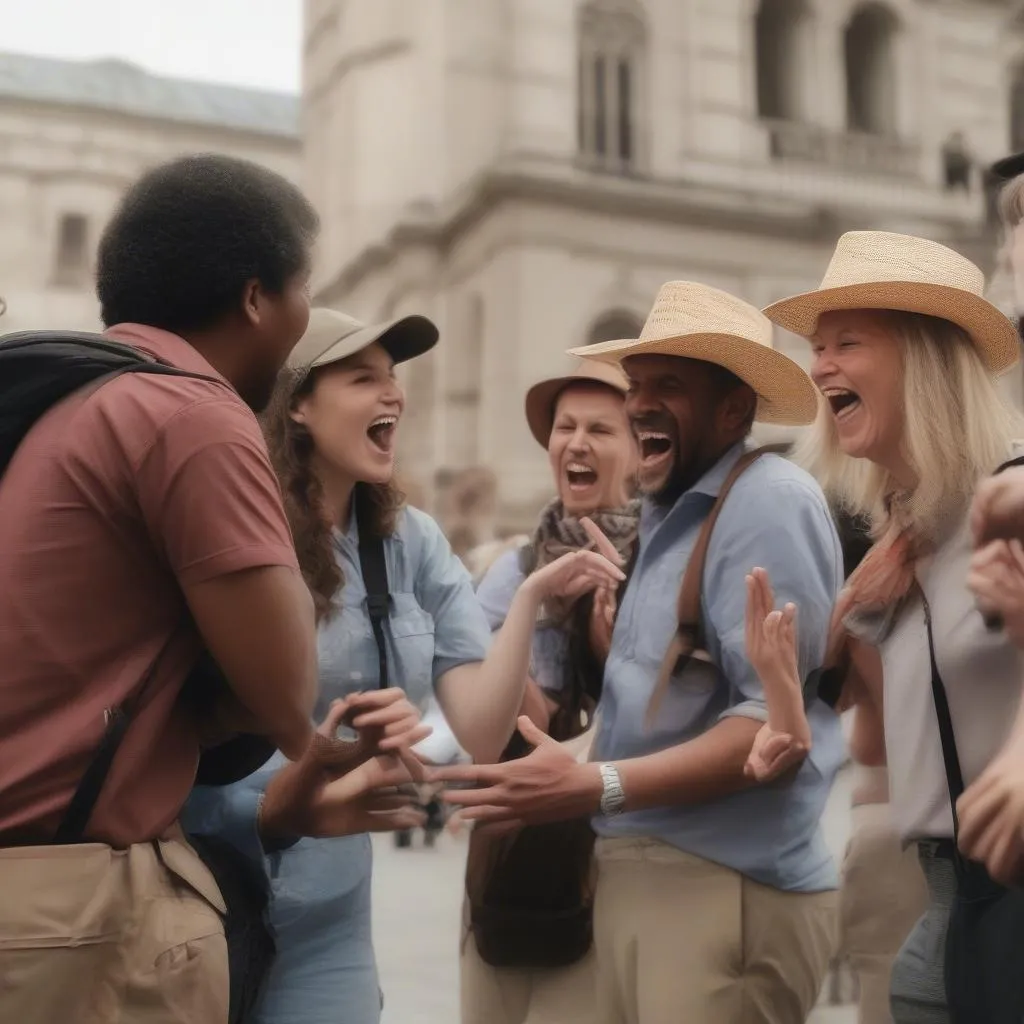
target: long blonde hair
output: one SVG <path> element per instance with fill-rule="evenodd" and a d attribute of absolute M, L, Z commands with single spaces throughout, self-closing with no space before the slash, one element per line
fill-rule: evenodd
<path fill-rule="evenodd" d="M 833 417 L 826 403 L 820 405 L 817 420 L 798 445 L 794 457 L 817 478 L 828 495 L 852 514 L 867 516 L 876 538 L 893 526 L 916 542 L 935 542 L 964 514 L 977 482 L 1009 457 L 1014 441 L 1024 437 L 1024 419 L 1006 403 L 966 332 L 948 321 L 920 314 L 893 311 L 888 314 L 902 355 L 903 411 L 903 457 L 918 479 L 910 490 L 901 487 L 886 469 L 867 460 L 850 458 L 840 450 Z"/>

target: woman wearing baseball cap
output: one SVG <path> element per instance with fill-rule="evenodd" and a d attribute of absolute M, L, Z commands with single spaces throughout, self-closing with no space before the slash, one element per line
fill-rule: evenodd
<path fill-rule="evenodd" d="M 418 714 L 433 692 L 460 745 L 481 763 L 495 761 L 514 730 L 528 668 L 534 623 L 541 603 L 563 592 L 578 593 L 622 579 L 622 571 L 593 551 L 555 559 L 521 588 L 495 641 L 466 571 L 430 515 L 406 506 L 394 480 L 396 440 L 406 402 L 394 366 L 428 352 L 438 341 L 437 327 L 420 315 L 369 327 L 333 310 L 313 308 L 308 327 L 280 378 L 263 423 L 279 477 L 302 571 L 313 594 L 319 625 L 320 714 L 335 722 L 340 707 L 359 734 L 358 761 L 371 765 L 397 753 L 410 765 L 408 746 L 423 738 Z M 377 1024 L 381 999 L 371 934 L 371 845 L 366 831 L 352 836 L 311 814 L 295 815 L 295 800 L 279 799 L 280 754 L 266 768 L 226 791 L 247 787 L 266 793 L 258 820 L 248 822 L 271 850 L 269 919 L 278 950 L 253 1019 L 256 1024 L 284 1024 L 344 1020 L 353 1024 Z M 378 607 L 373 567 L 383 561 L 387 577 L 382 621 L 370 616 Z M 333 837 L 293 839 L 300 834 Z"/>

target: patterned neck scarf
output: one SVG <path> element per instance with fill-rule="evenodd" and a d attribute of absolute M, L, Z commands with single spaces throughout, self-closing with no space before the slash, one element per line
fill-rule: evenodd
<path fill-rule="evenodd" d="M 592 543 L 578 517 L 566 515 L 560 499 L 555 499 L 547 505 L 541 514 L 539 523 L 530 543 L 523 549 L 522 568 L 527 575 L 549 564 L 566 553 L 592 547 Z M 632 501 L 622 508 L 599 510 L 588 516 L 605 534 L 625 561 L 629 561 L 636 539 L 639 523 L 640 501 Z M 577 599 L 549 598 L 541 610 L 539 621 L 558 626 L 565 626 Z"/>

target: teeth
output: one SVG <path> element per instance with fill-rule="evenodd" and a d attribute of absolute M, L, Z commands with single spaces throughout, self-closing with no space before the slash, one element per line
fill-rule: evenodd
<path fill-rule="evenodd" d="M 853 394 L 853 392 L 848 389 L 836 387 L 828 387 L 821 389 L 822 393 L 825 397 L 829 397 Z"/>
<path fill-rule="evenodd" d="M 642 431 L 638 433 L 639 440 L 651 440 L 655 439 L 670 440 L 669 435 L 660 432 Z"/>
<path fill-rule="evenodd" d="M 580 463 L 569 463 L 566 468 L 568 472 L 584 473 L 593 472 L 592 468 Z"/>
<path fill-rule="evenodd" d="M 370 425 L 371 429 L 378 426 L 390 426 L 397 423 L 397 416 L 381 416 L 374 420 Z"/>

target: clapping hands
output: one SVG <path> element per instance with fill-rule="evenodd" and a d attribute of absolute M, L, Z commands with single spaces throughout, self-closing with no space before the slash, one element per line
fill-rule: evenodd
<path fill-rule="evenodd" d="M 804 708 L 802 686 L 799 674 L 796 632 L 797 608 L 791 602 L 781 610 L 775 610 L 775 600 L 768 573 L 763 568 L 754 568 L 747 578 L 746 635 L 747 656 L 763 685 L 769 718 L 757 734 L 745 767 L 745 774 L 759 782 L 771 781 L 801 762 L 811 747 L 811 735 Z"/>

